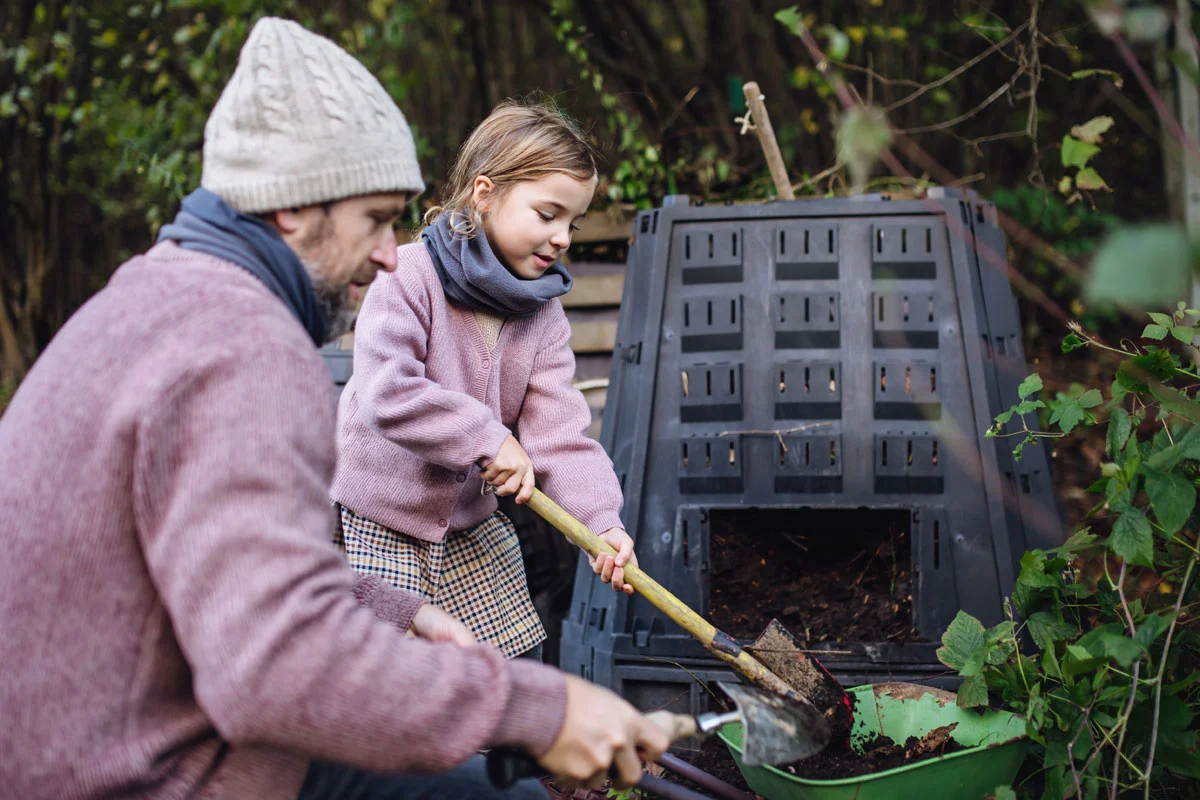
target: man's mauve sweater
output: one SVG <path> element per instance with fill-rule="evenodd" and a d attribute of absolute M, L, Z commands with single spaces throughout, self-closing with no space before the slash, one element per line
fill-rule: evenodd
<path fill-rule="evenodd" d="M 123 265 L 106 288 L 70 319 L 34 365 L 0 422 L 0 796 L 24 799 L 113 797 L 295 798 L 311 758 L 384 772 L 441 771 L 489 745 L 515 744 L 543 753 L 558 733 L 565 710 L 565 682 L 559 672 L 528 661 L 507 662 L 494 648 L 435 645 L 402 635 L 420 603 L 371 579 L 358 582 L 331 542 L 333 519 L 327 493 L 334 468 L 334 408 L 328 372 L 303 329 L 278 299 L 241 267 L 165 243 Z"/>
<path fill-rule="evenodd" d="M 513 428 L 519 428 L 520 440 L 535 469 L 538 486 L 596 533 L 621 525 L 622 492 L 603 447 L 585 435 L 592 419 L 584 397 L 572 384 L 575 362 L 569 343 L 571 330 L 560 300 L 551 299 L 530 315 L 507 319 L 492 349 L 473 311 L 448 301 L 423 241 L 398 248 L 398 270 L 378 277 L 365 298 L 356 327 L 353 376 L 342 394 L 339 416 L 338 465 L 332 492 L 334 500 L 379 524 L 426 541 L 441 541 L 448 530 L 470 529 L 498 507 L 493 495 L 482 495 L 477 461 L 490 461 Z"/>

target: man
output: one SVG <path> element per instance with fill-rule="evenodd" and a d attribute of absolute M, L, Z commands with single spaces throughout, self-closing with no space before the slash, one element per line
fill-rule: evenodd
<path fill-rule="evenodd" d="M 206 128 L 202 185 L 151 250 L 119 267 L 111 282 L 63 327 L 21 385 L 0 423 L 0 664 L 0 783 L 6 796 L 24 798 L 362 798 L 491 796 L 475 751 L 503 744 L 524 748 L 551 772 L 585 783 L 614 768 L 626 784 L 639 775 L 637 748 L 653 758 L 666 747 L 665 737 L 618 696 L 530 661 L 507 662 L 494 649 L 471 643 L 465 628 L 442 612 L 371 578 L 356 581 L 330 541 L 333 521 L 327 493 L 334 465 L 334 415 L 329 378 L 315 347 L 347 330 L 353 304 L 378 269 L 396 269 L 393 223 L 408 200 L 423 189 L 410 130 L 392 100 L 361 65 L 333 44 L 287 21 L 265 18 L 255 26 Z"/>

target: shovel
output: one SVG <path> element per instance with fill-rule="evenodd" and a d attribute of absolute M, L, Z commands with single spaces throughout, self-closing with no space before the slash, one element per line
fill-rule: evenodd
<path fill-rule="evenodd" d="M 833 676 L 814 658 L 800 652 L 797 641 L 777 620 L 773 620 L 752 646 L 744 648 L 732 637 L 715 627 L 636 566 L 628 563 L 624 568 L 624 579 L 642 596 L 700 642 L 711 653 L 728 664 L 752 684 L 784 696 L 810 704 L 827 720 L 832 740 L 848 740 L 852 724 L 852 708 L 849 696 Z M 616 556 L 616 551 L 588 528 L 536 488 L 526 505 L 567 537 L 570 541 L 593 557 L 605 553 Z"/>
<path fill-rule="evenodd" d="M 807 702 L 733 683 L 718 682 L 718 686 L 736 706 L 732 711 L 694 716 L 663 711 L 650 712 L 645 718 L 660 727 L 673 743 L 691 736 L 705 737 L 725 724 L 741 723 L 743 730 L 743 763 L 750 766 L 774 765 L 790 763 L 822 751 L 829 742 L 830 732 L 825 719 Z M 546 773 L 536 761 L 522 751 L 511 748 L 495 748 L 487 754 L 487 774 L 493 785 L 504 790 L 522 778 L 540 776 Z M 644 777 L 638 787 L 656 790 L 661 781 Z"/>

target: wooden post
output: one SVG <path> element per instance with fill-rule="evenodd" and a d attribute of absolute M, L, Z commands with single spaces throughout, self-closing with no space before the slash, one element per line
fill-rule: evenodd
<path fill-rule="evenodd" d="M 754 129 L 764 151 L 766 159 L 779 199 L 794 200 L 795 196 L 791 186 L 779 147 L 764 102 L 764 98 L 756 82 L 752 81 L 743 84 L 743 91 Z"/>

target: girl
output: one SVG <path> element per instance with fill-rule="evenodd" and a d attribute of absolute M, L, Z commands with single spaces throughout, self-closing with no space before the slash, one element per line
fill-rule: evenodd
<path fill-rule="evenodd" d="M 353 376 L 343 392 L 339 409 L 339 456 L 332 497 L 340 507 L 344 545 L 351 566 L 418 593 L 465 623 L 479 640 L 493 644 L 510 657 L 539 654 L 545 633 L 530 600 L 516 532 L 488 490 L 526 502 L 536 483 L 620 552 L 593 560 L 591 568 L 618 591 L 633 592 L 623 580 L 623 565 L 637 562 L 619 517 L 623 497 L 610 461 L 598 444 L 584 436 L 591 417 L 582 395 L 571 386 L 575 362 L 568 342 L 571 332 L 559 298 L 573 283 L 559 260 L 570 244 L 576 221 L 585 214 L 597 184 L 596 156 L 578 130 L 555 108 L 505 102 L 476 129 L 462 147 L 445 190 L 445 204 L 428 212 L 421 242 L 399 247 L 396 271 L 380 276 L 364 301 L 357 324 Z"/>

